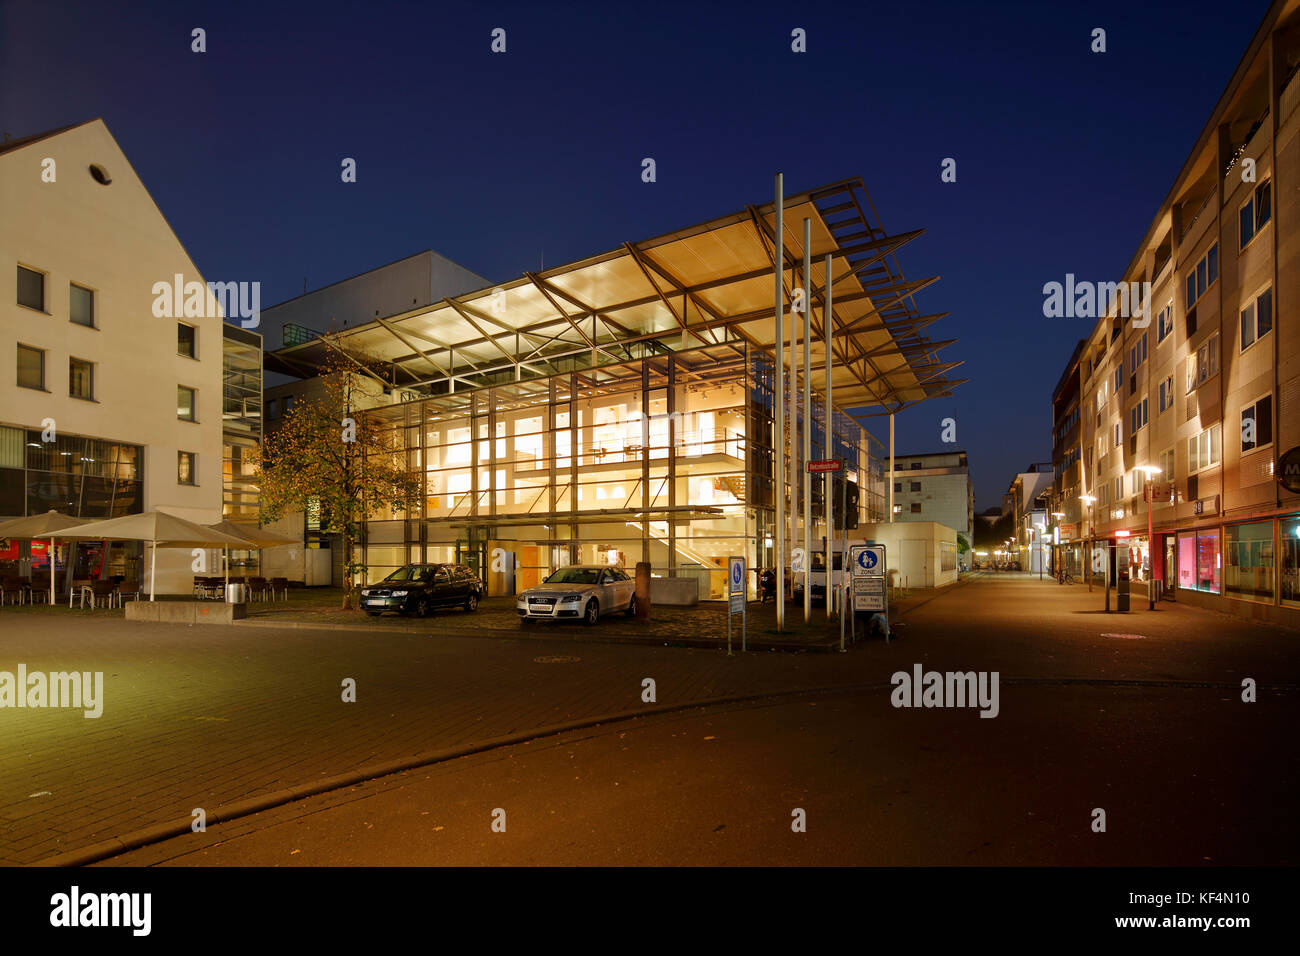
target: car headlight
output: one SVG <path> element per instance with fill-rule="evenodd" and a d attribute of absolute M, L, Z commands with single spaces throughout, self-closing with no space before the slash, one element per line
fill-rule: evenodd
<path fill-rule="evenodd" d="M 565 603 L 577 602 L 581 600 L 581 596 L 577 594 L 570 594 L 565 596 L 560 600 Z"/>
<path fill-rule="evenodd" d="M 409 592 L 406 590 L 396 590 L 391 592 L 391 596 L 396 597 L 402 597 L 407 596 Z"/>
<path fill-rule="evenodd" d="M 370 596 L 370 592 L 366 589 L 362 589 L 360 594 L 363 598 Z"/>

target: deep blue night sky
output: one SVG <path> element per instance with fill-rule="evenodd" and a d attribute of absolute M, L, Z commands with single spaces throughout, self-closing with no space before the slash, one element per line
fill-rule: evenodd
<path fill-rule="evenodd" d="M 102 115 L 203 273 L 212 280 L 260 280 L 264 307 L 316 287 L 430 247 L 497 282 L 602 251 L 771 200 L 773 172 L 785 172 L 787 194 L 861 174 L 888 231 L 929 230 L 898 254 L 907 277 L 943 276 L 916 299 L 922 312 L 951 311 L 951 317 L 930 327 L 932 338 L 960 338 L 942 357 L 966 362 L 953 375 L 971 380 L 955 394 L 898 416 L 898 452 L 940 451 L 939 421 L 952 415 L 971 460 L 979 510 L 995 504 L 1017 470 L 1050 457 L 1050 394 L 1074 345 L 1091 321 L 1042 318 L 1042 285 L 1070 273 L 1096 281 L 1118 279 L 1266 11 L 1267 2 L 1152 4 L 779 4 L 319 3 L 288 8 L 266 3 L 78 4 L 0 0 L 0 129 L 19 137 Z M 357 158 L 358 183 L 340 183 L 341 158 Z M 490 31 L 507 29 L 508 53 L 490 53 Z M 1091 30 L 1106 28 L 1108 53 L 1090 53 Z M 944 157 L 958 160 L 958 183 L 939 181 Z M 790 32 L 807 30 L 808 53 L 790 53 Z M 193 27 L 207 29 L 207 53 L 190 52 Z M 658 182 L 642 183 L 640 162 L 656 159 Z M 887 438 L 887 419 L 875 419 L 872 431 Z"/>

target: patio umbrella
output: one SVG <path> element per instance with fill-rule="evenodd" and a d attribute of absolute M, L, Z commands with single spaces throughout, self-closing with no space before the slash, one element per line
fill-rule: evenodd
<path fill-rule="evenodd" d="M 51 509 L 45 513 L 11 520 L 0 524 L 0 538 L 12 538 L 32 540 L 50 539 L 50 602 L 52 606 L 55 598 L 54 540 L 94 540 L 97 536 L 92 533 L 76 536 L 66 534 L 67 529 L 80 526 L 83 530 L 95 528 L 101 522 L 95 521 L 88 525 L 85 518 L 74 518 Z M 70 560 L 68 571 L 69 590 L 71 591 L 72 565 Z"/>
<path fill-rule="evenodd" d="M 271 547 L 283 545 L 300 544 L 299 539 L 263 529 L 256 525 L 244 524 L 228 520 L 224 520 L 206 527 L 241 538 L 249 545 L 259 548 Z M 228 588 L 229 582 L 229 547 L 224 548 L 225 581 Z"/>
<path fill-rule="evenodd" d="M 158 547 L 205 548 L 222 548 L 230 546 L 246 546 L 246 541 L 233 535 L 163 512 L 152 511 L 102 521 L 94 524 L 71 528 L 61 533 L 58 537 L 87 537 L 106 540 L 130 540 L 147 541 L 152 545 L 150 571 L 150 601 L 155 600 L 156 580 L 156 551 Z"/>

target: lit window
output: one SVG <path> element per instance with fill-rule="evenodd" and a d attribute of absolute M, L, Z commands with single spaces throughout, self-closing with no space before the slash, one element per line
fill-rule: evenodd
<path fill-rule="evenodd" d="M 178 484 L 187 485 L 196 485 L 196 454 L 192 452 L 178 451 Z"/>
<path fill-rule="evenodd" d="M 196 393 L 194 389 L 183 386 L 178 386 L 177 395 L 177 415 L 178 419 L 189 421 L 196 421 Z"/>
<path fill-rule="evenodd" d="M 94 400 L 94 364 L 88 361 L 70 357 L 69 366 L 69 396 L 88 400 Z"/>
<path fill-rule="evenodd" d="M 178 354 L 192 358 L 197 358 L 197 328 L 183 323 L 178 323 L 177 330 Z"/>
<path fill-rule="evenodd" d="M 1239 218 L 1240 248 L 1244 249 L 1271 217 L 1271 203 L 1270 180 L 1265 180 L 1256 186 L 1250 198 L 1240 207 Z"/>

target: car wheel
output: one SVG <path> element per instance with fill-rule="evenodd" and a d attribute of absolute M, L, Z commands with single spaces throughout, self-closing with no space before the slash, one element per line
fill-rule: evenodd
<path fill-rule="evenodd" d="M 418 617 L 425 618 L 429 617 L 433 610 L 431 601 L 428 596 L 422 596 L 418 601 L 416 607 L 416 613 Z"/>
<path fill-rule="evenodd" d="M 366 611 L 366 614 L 371 617 L 376 617 L 380 616 L 382 612 L 378 611 Z"/>
<path fill-rule="evenodd" d="M 464 607 L 467 612 L 474 612 L 477 608 L 479 601 L 479 596 L 477 592 L 471 592 L 467 598 Z"/>
<path fill-rule="evenodd" d="M 587 603 L 584 616 L 584 623 L 589 626 L 594 625 L 598 622 L 599 616 L 599 605 L 597 600 L 593 598 Z"/>
<path fill-rule="evenodd" d="M 636 612 L 636 598 L 634 594 L 630 599 L 626 612 L 626 616 L 630 618 L 635 616 Z"/>

